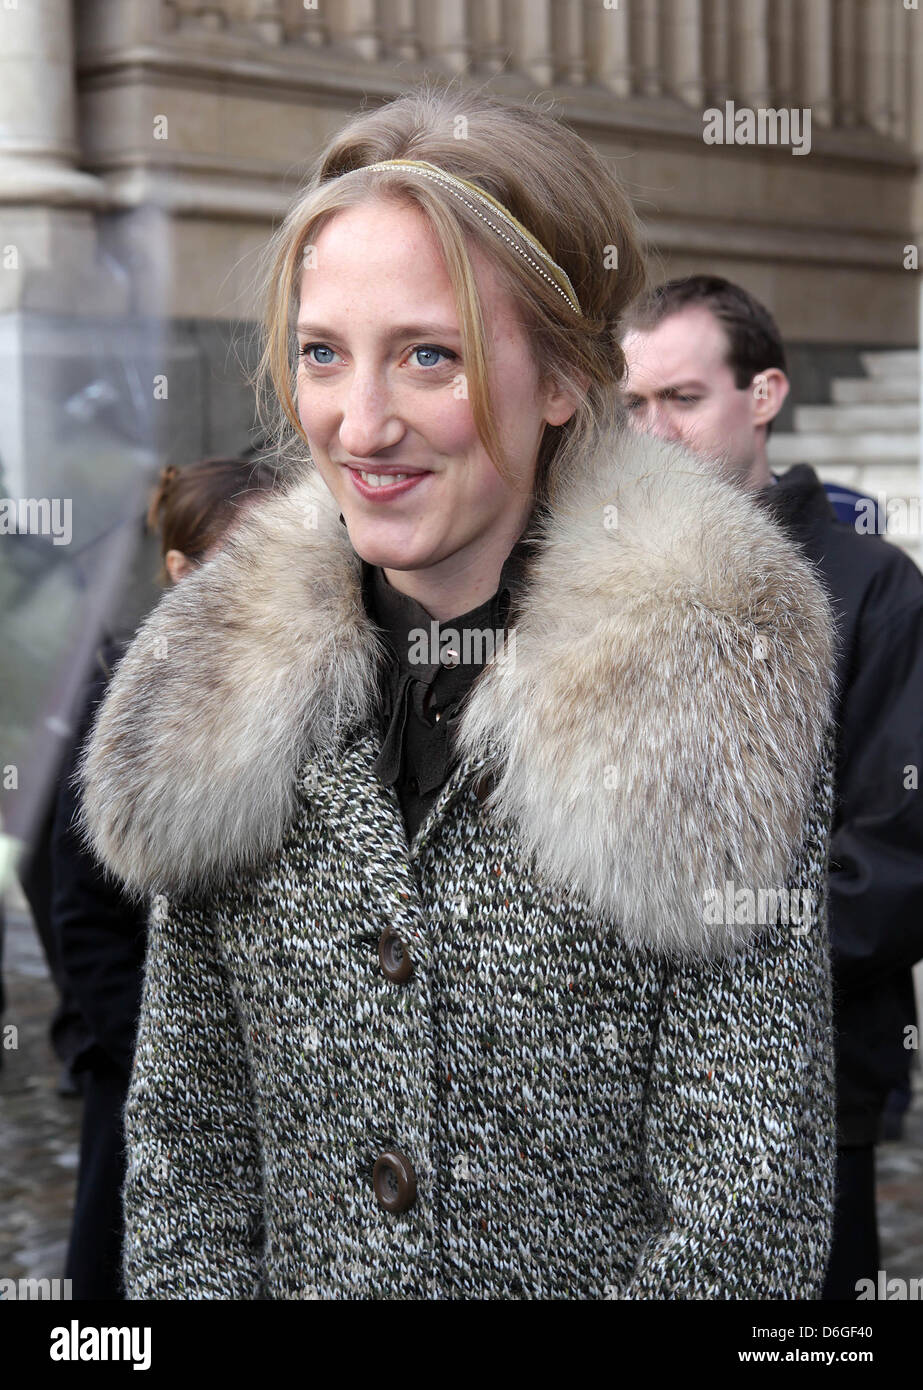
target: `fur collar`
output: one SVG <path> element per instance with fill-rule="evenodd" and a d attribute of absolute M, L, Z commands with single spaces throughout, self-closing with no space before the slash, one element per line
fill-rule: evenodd
<path fill-rule="evenodd" d="M 620 430 L 588 450 L 542 527 L 515 635 L 473 687 L 458 733 L 460 755 L 494 770 L 497 781 L 488 805 L 512 824 L 542 875 L 614 919 L 630 944 L 695 955 L 707 949 L 716 932 L 702 922 L 706 889 L 783 887 L 798 849 L 829 716 L 833 628 L 828 600 L 808 565 L 756 502 L 677 447 Z M 215 559 L 162 598 L 119 665 L 82 762 L 84 834 L 106 866 L 136 892 L 191 892 L 278 847 L 294 811 L 297 777 L 305 759 L 331 749 L 347 729 L 373 715 L 380 638 L 362 606 L 359 562 L 320 475 L 313 473 L 252 511 Z M 754 928 L 722 927 L 725 940 L 743 940 Z"/>

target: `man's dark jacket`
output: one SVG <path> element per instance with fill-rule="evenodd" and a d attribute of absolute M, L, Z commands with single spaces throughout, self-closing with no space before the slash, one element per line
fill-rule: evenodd
<path fill-rule="evenodd" d="M 911 968 L 923 955 L 923 791 L 915 789 L 923 757 L 923 573 L 893 544 L 838 521 L 822 485 L 810 465 L 796 465 L 757 496 L 813 561 L 833 600 L 839 631 L 837 663 L 837 795 L 832 834 L 829 912 L 837 1035 L 838 1143 L 845 1146 L 875 1143 L 887 1092 L 906 1081 L 911 1054 L 905 1045 L 905 1028 L 915 1020 Z"/>

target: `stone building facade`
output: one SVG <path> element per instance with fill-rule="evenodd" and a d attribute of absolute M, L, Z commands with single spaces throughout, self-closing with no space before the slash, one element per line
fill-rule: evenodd
<path fill-rule="evenodd" d="M 67 432 L 36 404 L 36 363 L 42 390 L 92 412 L 105 390 L 83 381 L 90 324 L 97 383 L 145 337 L 153 373 L 170 383 L 170 409 L 160 414 L 139 401 L 152 393 L 140 383 L 133 431 L 142 454 L 149 425 L 173 459 L 241 448 L 253 430 L 252 398 L 244 379 L 255 348 L 255 270 L 263 244 L 322 143 L 356 107 L 392 97 L 424 74 L 459 75 L 510 99 L 547 94 L 556 111 L 614 161 L 639 208 L 658 276 L 710 269 L 742 282 L 772 307 L 789 346 L 795 391 L 776 436 L 778 461 L 809 455 L 842 481 L 920 493 L 917 356 L 920 278 L 913 249 L 923 245 L 923 12 L 910 0 L 212 0 L 0 0 L 0 451 L 9 485 L 40 489 L 47 460 L 68 447 Z M 763 143 L 707 143 L 716 118 L 740 112 L 810 112 L 810 149 L 772 140 L 781 127 L 766 126 Z M 902 404 L 900 447 L 890 412 L 834 419 L 797 418 L 797 406 L 829 403 L 834 380 L 865 377 L 869 364 L 885 388 L 860 389 L 840 405 Z M 801 434 L 834 436 L 822 447 L 784 434 L 801 423 Z"/>

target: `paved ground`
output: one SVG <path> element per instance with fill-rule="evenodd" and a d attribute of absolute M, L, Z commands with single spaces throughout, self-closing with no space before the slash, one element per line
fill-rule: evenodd
<path fill-rule="evenodd" d="M 0 1278 L 61 1278 L 63 1271 L 77 1163 L 81 1101 L 60 1098 L 56 1091 L 58 1064 L 48 1040 L 48 1021 L 54 1006 L 54 992 L 37 937 L 26 917 L 13 912 L 8 916 L 4 961 L 7 1007 L 2 1023 L 18 1028 L 18 1049 L 4 1051 L 0 1079 Z M 881 1145 L 878 1150 L 878 1196 L 883 1268 L 889 1278 L 923 1278 L 923 1074 L 918 1066 L 915 1075 L 916 1096 L 906 1119 L 903 1141 Z"/>
<path fill-rule="evenodd" d="M 18 1047 L 13 1051 L 4 1047 L 0 1083 L 0 1278 L 62 1278 L 77 1167 L 81 1100 L 60 1098 L 55 1090 L 59 1065 L 48 1038 L 48 1022 L 55 1007 L 56 995 L 35 930 L 25 918 L 8 916 L 4 953 L 4 978 L 7 1000 L 2 1026 L 14 1025 L 18 1031 Z"/>

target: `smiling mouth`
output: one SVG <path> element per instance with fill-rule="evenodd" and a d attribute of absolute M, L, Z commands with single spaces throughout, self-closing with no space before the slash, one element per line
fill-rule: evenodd
<path fill-rule="evenodd" d="M 405 480 L 410 476 L 421 476 L 418 474 L 411 474 L 403 472 L 388 474 L 379 474 L 366 472 L 362 470 L 355 470 L 366 484 L 372 487 L 385 486 Z"/>
<path fill-rule="evenodd" d="M 432 474 L 432 470 L 405 470 L 386 466 L 382 471 L 362 469 L 354 465 L 344 465 L 352 477 L 352 486 L 367 502 L 376 501 L 384 502 L 401 498 Z"/>
<path fill-rule="evenodd" d="M 401 470 L 387 467 L 376 469 L 363 469 L 355 465 L 348 464 L 343 466 L 358 478 L 368 487 L 385 487 L 420 478 L 426 476 L 430 470 L 416 469 Z"/>

